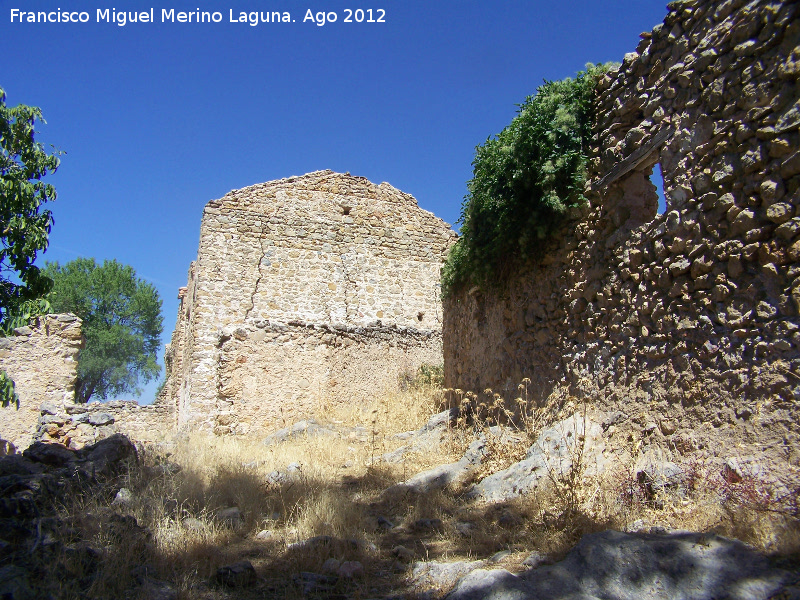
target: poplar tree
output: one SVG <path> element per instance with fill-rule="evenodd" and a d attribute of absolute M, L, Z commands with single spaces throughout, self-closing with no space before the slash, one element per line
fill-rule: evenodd
<path fill-rule="evenodd" d="M 98 265 L 93 258 L 79 258 L 62 266 L 57 263 L 47 263 L 44 273 L 53 280 L 53 288 L 48 298 L 54 312 L 71 312 L 82 319 L 82 330 L 86 338 L 86 347 L 80 351 L 78 359 L 78 377 L 76 385 L 76 402 L 84 403 L 93 397 L 107 398 L 129 393 L 140 395 L 139 383 L 145 383 L 157 377 L 160 371 L 156 358 L 163 329 L 162 302 L 157 291 L 153 285 L 137 277 L 133 268 L 113 260 Z"/>

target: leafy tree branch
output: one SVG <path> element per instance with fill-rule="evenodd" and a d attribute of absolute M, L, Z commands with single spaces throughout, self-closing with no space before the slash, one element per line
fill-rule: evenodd
<path fill-rule="evenodd" d="M 39 252 L 46 250 L 53 221 L 52 214 L 42 206 L 56 198 L 55 187 L 41 180 L 59 167 L 59 151 L 49 155 L 35 138 L 37 121 L 45 122 L 40 108 L 23 105 L 7 107 L 5 91 L 0 87 L 0 335 L 8 335 L 17 327 L 27 324 L 31 317 L 48 311 L 48 307 L 39 301 L 50 289 L 52 282 L 33 264 Z M 0 371 L 0 404 L 5 407 L 10 403 L 20 404 L 13 382 L 4 371 Z"/>

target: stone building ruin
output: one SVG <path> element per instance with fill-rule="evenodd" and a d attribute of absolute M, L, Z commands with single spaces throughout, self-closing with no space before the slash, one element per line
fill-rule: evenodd
<path fill-rule="evenodd" d="M 35 441 L 58 442 L 75 450 L 118 432 L 123 433 L 140 442 L 162 441 L 174 433 L 174 416 L 172 408 L 163 402 L 142 406 L 134 401 L 93 402 L 86 404 L 75 404 L 75 390 L 78 373 L 78 356 L 86 341 L 81 329 L 81 319 L 72 314 L 51 314 L 35 318 L 29 325 L 15 329 L 12 336 L 0 338 L 0 369 L 6 371 L 13 380 L 20 404 L 0 407 L 0 439 L 10 442 L 17 450 L 22 450 Z"/>
<path fill-rule="evenodd" d="M 19 406 L 11 405 L 0 408 L 1 427 L 0 438 L 10 441 L 19 449 L 31 444 L 41 402 L 49 402 L 55 404 L 74 403 L 78 353 L 86 344 L 81 329 L 81 320 L 73 314 L 40 316 L 28 326 L 16 328 L 13 336 L 0 338 L 0 368 L 8 374 L 15 383 L 15 390 L 19 399 Z"/>
<path fill-rule="evenodd" d="M 177 426 L 212 430 L 220 434 L 275 428 L 315 414 L 324 404 L 358 402 L 398 386 L 398 378 L 425 363 L 437 365 L 442 363 L 440 267 L 455 236 L 448 224 L 418 207 L 415 199 L 385 183 L 376 185 L 360 177 L 325 170 L 236 190 L 207 204 L 202 218 L 198 258 L 190 267 L 187 287 L 181 289 L 178 321 L 166 354 L 167 381 L 160 401 L 175 405 Z"/>
<path fill-rule="evenodd" d="M 202 219 L 198 257 L 192 264 L 166 358 L 168 379 L 154 408 L 122 406 L 113 413 L 121 430 L 129 425 L 137 435 L 163 435 L 179 427 L 234 434 L 274 429 L 317 413 L 325 404 L 359 402 L 397 386 L 399 377 L 424 363 L 445 364 L 445 385 L 479 393 L 488 388 L 512 400 L 523 377 L 531 379 L 528 390 L 542 406 L 577 397 L 610 415 L 605 436 L 685 455 L 737 456 L 744 461 L 768 459 L 781 472 L 800 467 L 800 23 L 797 2 L 773 0 L 673 1 L 663 24 L 644 34 L 638 48 L 599 82 L 586 205 L 555 241 L 545 261 L 519 269 L 501 289 L 461 289 L 440 304 L 440 265 L 455 237 L 449 226 L 386 183 L 375 185 L 362 178 L 322 171 L 248 187 L 207 203 Z M 1 365 L 20 382 L 26 377 L 13 371 L 34 345 L 25 335 L 0 347 Z M 662 174 L 667 208 L 660 214 L 652 178 L 656 164 Z M 13 416 L 35 425 L 41 401 L 38 396 Z M 70 330 L 61 363 L 78 351 L 75 330 Z M 64 378 L 59 395 L 71 389 Z"/>
<path fill-rule="evenodd" d="M 588 185 L 589 206 L 566 227 L 543 262 L 520 270 L 499 290 L 462 289 L 445 301 L 444 340 L 446 386 L 479 392 L 487 387 L 514 399 L 521 379 L 529 378 L 537 399 L 545 404 L 559 390 L 618 415 L 620 435 L 685 454 L 700 450 L 716 455 L 769 456 L 782 469 L 800 466 L 800 111 L 800 5 L 790 1 L 672 1 L 665 22 L 644 34 L 636 52 L 626 55 L 621 66 L 600 80 L 595 103 L 597 115 Z M 663 173 L 667 210 L 658 215 L 657 196 L 649 177 L 657 163 Z"/>

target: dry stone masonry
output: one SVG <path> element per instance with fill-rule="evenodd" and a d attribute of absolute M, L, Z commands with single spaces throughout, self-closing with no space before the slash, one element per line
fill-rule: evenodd
<path fill-rule="evenodd" d="M 607 433 L 685 454 L 699 450 L 714 455 L 734 454 L 768 460 L 784 475 L 800 465 L 800 90 L 800 7 L 796 2 L 727 0 L 723 2 L 689 0 L 671 3 L 664 23 L 643 34 L 637 51 L 626 55 L 621 66 L 600 80 L 596 100 L 597 115 L 585 211 L 575 215 L 542 263 L 522 269 L 498 290 L 462 289 L 445 301 L 444 328 L 446 385 L 479 392 L 488 387 L 512 400 L 522 379 L 529 378 L 541 402 L 564 390 L 618 416 Z M 657 164 L 663 174 L 667 210 L 659 215 L 656 189 L 649 179 Z"/>
<path fill-rule="evenodd" d="M 37 407 L 38 418 L 35 422 L 33 440 L 49 443 L 58 443 L 77 451 L 120 432 L 139 443 L 156 443 L 168 441 L 174 433 L 174 415 L 169 406 L 160 401 L 149 405 L 140 405 L 134 400 L 115 400 L 107 402 L 93 402 L 86 404 L 44 402 Z"/>
<path fill-rule="evenodd" d="M 12 336 L 0 339 L 0 369 L 5 370 L 14 381 L 19 400 L 19 407 L 12 405 L 1 409 L 0 437 L 11 442 L 18 448 L 24 448 L 31 444 L 39 415 L 39 407 L 43 402 L 58 403 L 74 403 L 74 392 L 77 373 L 77 356 L 85 341 L 81 331 L 81 320 L 73 314 L 40 316 L 31 326 L 18 327 Z"/>
<path fill-rule="evenodd" d="M 175 413 L 164 401 L 142 407 L 136 401 L 114 401 L 102 403 L 76 404 L 74 391 L 77 378 L 78 354 L 85 344 L 80 318 L 70 314 L 41 316 L 29 326 L 17 328 L 14 336 L 0 339 L 0 368 L 6 371 L 14 381 L 20 405 L 1 408 L 0 438 L 12 443 L 16 450 L 21 451 L 34 441 L 57 442 L 76 450 L 121 432 L 140 442 L 157 442 L 165 439 L 174 431 Z"/>
<path fill-rule="evenodd" d="M 440 364 L 442 315 L 439 280 L 441 263 L 455 235 L 446 223 L 418 207 L 415 199 L 385 183 L 376 185 L 362 178 L 324 170 L 237 190 L 208 203 L 203 214 L 198 257 L 190 268 L 188 286 L 180 290 L 180 313 L 167 356 L 168 379 L 163 394 L 177 409 L 178 425 L 206 428 L 221 433 L 244 433 L 255 428 L 275 429 L 317 412 L 324 403 L 358 402 L 397 385 L 398 377 L 423 363 Z"/>

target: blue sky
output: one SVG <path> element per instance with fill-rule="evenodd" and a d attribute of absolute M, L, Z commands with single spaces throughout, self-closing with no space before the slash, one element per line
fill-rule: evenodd
<path fill-rule="evenodd" d="M 166 344 L 175 325 L 178 287 L 185 285 L 189 263 L 196 258 L 202 208 L 208 201 L 248 185 L 326 168 L 387 182 L 417 198 L 420 205 L 452 224 L 458 219 L 475 148 L 510 122 L 518 105 L 544 80 L 574 75 L 588 62 L 619 61 L 639 43 L 638 34 L 660 24 L 666 13 L 665 0 L 638 0 L 547 2 L 452 0 L 359 2 L 278 0 L 268 3 L 235 0 L 183 2 L 0 0 L 0 81 L 10 106 L 20 103 L 41 106 L 47 121 L 38 139 L 65 151 L 59 171 L 49 179 L 58 190 L 50 248 L 40 260 L 66 262 L 80 256 L 118 260 L 133 266 L 139 276 L 155 284 L 163 300 Z M 11 23 L 11 9 L 30 11 L 87 11 L 90 23 Z M 294 23 L 230 24 L 230 14 L 257 11 L 289 11 Z M 97 10 L 148 11 L 153 8 L 155 23 L 96 23 Z M 161 23 L 161 10 L 220 12 L 221 23 Z M 344 23 L 347 9 L 385 9 L 385 23 Z M 321 26 L 302 20 L 308 11 L 337 13 L 338 21 Z M 154 383 L 140 397 L 142 403 L 152 401 Z"/>

